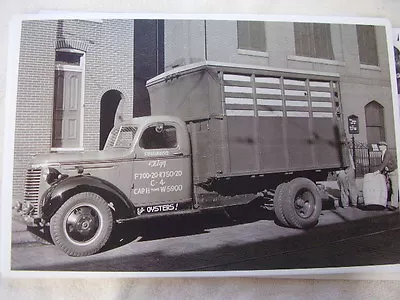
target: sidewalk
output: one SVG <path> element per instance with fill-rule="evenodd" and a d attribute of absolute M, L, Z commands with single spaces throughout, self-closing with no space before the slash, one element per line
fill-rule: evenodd
<path fill-rule="evenodd" d="M 22 217 L 18 215 L 15 211 L 13 211 L 12 216 L 12 222 L 11 226 L 12 234 L 12 245 L 19 244 L 36 242 L 35 238 L 31 235 L 31 233 L 27 231 L 26 226 L 24 222 Z"/>
<path fill-rule="evenodd" d="M 321 182 L 325 187 L 339 190 L 339 188 L 336 180 L 329 180 L 331 181 L 327 181 Z M 362 191 L 363 187 L 363 178 L 356 178 L 356 184 L 359 191 Z"/>

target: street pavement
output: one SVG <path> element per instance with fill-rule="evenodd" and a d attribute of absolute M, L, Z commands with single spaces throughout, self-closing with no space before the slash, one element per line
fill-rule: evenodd
<path fill-rule="evenodd" d="M 302 230 L 282 227 L 276 224 L 273 211 L 266 209 L 256 214 L 248 213 L 242 220 L 233 220 L 220 212 L 211 212 L 198 215 L 156 219 L 124 224 L 116 229 L 120 234 L 118 239 L 104 251 L 93 256 L 76 258 L 67 256 L 53 245 L 38 244 L 18 218 L 13 218 L 12 235 L 11 268 L 15 270 L 115 271 L 180 271 L 243 270 L 311 267 L 332 267 L 357 265 L 368 260 L 346 259 L 341 261 L 334 258 L 336 253 L 343 253 L 337 248 L 351 240 L 366 241 L 365 237 L 381 233 L 388 235 L 398 231 L 400 237 L 400 214 L 381 209 L 355 208 L 335 208 L 330 201 L 325 201 L 317 227 L 307 230 Z M 394 256 L 385 256 L 385 260 L 379 259 L 380 264 L 398 263 L 397 253 L 400 253 L 399 248 Z M 337 186 L 332 182 L 326 185 L 330 191 L 337 191 Z M 367 252 L 374 247 L 366 245 L 362 249 Z M 302 260 L 296 260 L 296 255 L 301 254 Z"/>

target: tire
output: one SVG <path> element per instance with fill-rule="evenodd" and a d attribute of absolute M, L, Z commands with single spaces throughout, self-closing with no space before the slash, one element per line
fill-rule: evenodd
<path fill-rule="evenodd" d="M 288 184 L 286 194 L 282 199 L 284 217 L 292 227 L 304 229 L 314 227 L 318 222 L 322 207 L 322 199 L 315 183 L 306 178 L 295 178 Z"/>
<path fill-rule="evenodd" d="M 283 198 L 287 196 L 286 195 L 287 183 L 282 183 L 276 188 L 275 193 L 273 200 L 273 204 L 275 215 L 277 219 L 278 222 L 282 225 L 287 227 L 291 227 L 290 226 L 285 217 L 283 209 Z"/>
<path fill-rule="evenodd" d="M 106 201 L 96 193 L 84 192 L 73 196 L 62 205 L 50 220 L 50 230 L 51 236 L 55 244 L 67 254 L 71 256 L 87 256 L 97 253 L 107 242 L 111 234 L 113 226 L 113 218 L 112 213 Z"/>
<path fill-rule="evenodd" d="M 27 226 L 27 230 L 31 235 L 35 241 L 40 243 L 44 245 L 50 245 L 54 244 L 51 237 L 49 227 L 50 226 L 46 226 L 42 228 L 37 227 Z"/>

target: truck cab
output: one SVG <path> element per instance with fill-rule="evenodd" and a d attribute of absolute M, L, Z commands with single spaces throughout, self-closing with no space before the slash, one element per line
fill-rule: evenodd
<path fill-rule="evenodd" d="M 31 167 L 27 172 L 24 203 L 19 206 L 29 226 L 49 227 L 53 241 L 69 254 L 75 256 L 87 255 L 97 252 L 105 243 L 111 234 L 113 222 L 120 223 L 136 217 L 154 214 L 171 213 L 193 208 L 192 199 L 191 151 L 189 137 L 185 123 L 178 118 L 167 116 L 151 116 L 136 118 L 122 122 L 112 129 L 107 140 L 104 150 L 75 153 L 54 153 L 36 156 Z"/>

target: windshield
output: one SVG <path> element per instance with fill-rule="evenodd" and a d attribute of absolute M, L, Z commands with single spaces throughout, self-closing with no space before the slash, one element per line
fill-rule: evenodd
<path fill-rule="evenodd" d="M 132 147 L 134 137 L 136 133 L 137 129 L 138 128 L 131 125 L 123 125 L 119 127 L 114 127 L 110 133 L 105 146 L 103 150 L 118 149 L 128 149 Z"/>

